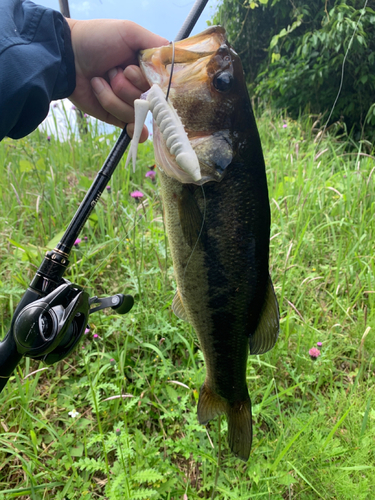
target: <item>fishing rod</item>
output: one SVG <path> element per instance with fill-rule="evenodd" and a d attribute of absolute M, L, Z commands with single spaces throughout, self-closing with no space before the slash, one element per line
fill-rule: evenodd
<path fill-rule="evenodd" d="M 101 196 L 130 142 L 125 126 L 97 175 L 60 241 L 52 251 L 47 252 L 40 266 L 15 310 L 8 333 L 0 344 L 0 393 L 23 356 L 44 361 L 48 366 L 65 358 L 76 348 L 87 326 L 89 315 L 97 311 L 110 307 L 119 314 L 124 314 L 130 311 L 134 303 L 132 295 L 117 294 L 109 297 L 99 298 L 95 296 L 90 298 L 87 292 L 81 287 L 62 277 L 69 264 L 69 256 L 75 241 Z M 188 37 L 209 0 L 196 0 L 196 1 L 176 37 L 175 42 Z"/>

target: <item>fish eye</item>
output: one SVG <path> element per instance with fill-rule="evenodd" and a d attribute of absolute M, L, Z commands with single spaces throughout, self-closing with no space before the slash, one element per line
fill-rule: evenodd
<path fill-rule="evenodd" d="M 233 77 L 231 73 L 227 71 L 223 71 L 215 76 L 213 82 L 215 89 L 221 92 L 226 92 L 230 90 L 232 86 L 233 82 Z"/>

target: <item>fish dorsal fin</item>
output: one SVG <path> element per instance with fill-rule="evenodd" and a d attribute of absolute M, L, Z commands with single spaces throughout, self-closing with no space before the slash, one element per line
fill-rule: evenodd
<path fill-rule="evenodd" d="M 277 340 L 279 332 L 279 313 L 278 304 L 271 279 L 269 276 L 266 292 L 264 304 L 256 330 L 250 337 L 250 354 L 254 355 L 257 354 L 262 354 L 270 350 L 275 344 Z"/>
<path fill-rule="evenodd" d="M 189 188 L 185 186 L 182 191 L 178 199 L 178 208 L 180 221 L 183 234 L 186 242 L 191 248 L 195 247 L 198 241 L 198 238 L 201 239 L 203 235 L 202 229 L 203 217 L 193 193 Z"/>
<path fill-rule="evenodd" d="M 177 290 L 172 303 L 172 309 L 175 315 L 179 318 L 183 320 L 189 322 L 186 312 L 181 298 L 178 290 Z"/>

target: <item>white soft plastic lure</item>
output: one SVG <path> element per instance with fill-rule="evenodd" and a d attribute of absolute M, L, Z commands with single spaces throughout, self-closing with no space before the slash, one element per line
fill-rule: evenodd
<path fill-rule="evenodd" d="M 127 166 L 132 158 L 133 170 L 135 170 L 137 151 L 142 130 L 148 111 L 151 111 L 154 119 L 158 126 L 162 134 L 168 149 L 171 155 L 175 156 L 177 165 L 191 177 L 193 181 L 198 182 L 201 178 L 200 166 L 198 158 L 189 141 L 187 134 L 181 121 L 176 111 L 171 103 L 167 101 L 162 90 L 158 85 L 154 84 L 149 91 L 142 95 L 141 98 L 134 101 L 135 114 L 135 124 L 133 137 L 125 166 Z"/>

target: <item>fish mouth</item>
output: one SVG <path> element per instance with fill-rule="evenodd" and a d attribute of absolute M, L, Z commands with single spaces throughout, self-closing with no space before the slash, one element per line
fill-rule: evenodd
<path fill-rule="evenodd" d="M 143 50 L 139 55 L 139 64 L 150 86 L 157 84 L 166 95 L 169 90 L 168 99 L 180 118 L 191 145 L 198 157 L 202 179 L 194 182 L 189 175 L 182 171 L 168 150 L 158 127 L 154 121 L 154 143 L 156 163 L 167 175 L 175 178 L 183 183 L 203 184 L 209 181 L 221 181 L 226 167 L 232 161 L 233 153 L 229 139 L 229 126 L 216 123 L 217 119 L 212 118 L 221 105 L 222 97 L 212 86 L 213 75 L 218 72 L 230 69 L 233 59 L 231 51 L 238 57 L 227 44 L 225 30 L 220 26 L 213 26 L 201 33 L 189 38 L 161 47 Z"/>
<path fill-rule="evenodd" d="M 213 26 L 199 34 L 180 41 L 171 43 L 166 46 L 144 50 L 139 53 L 139 60 L 140 66 L 150 86 L 157 83 L 163 90 L 167 90 L 172 63 L 173 53 L 174 51 L 173 87 L 179 86 L 183 85 L 185 89 L 189 84 L 196 84 L 206 79 L 205 67 L 212 56 L 226 40 L 225 35 L 225 30 L 220 26 Z"/>

